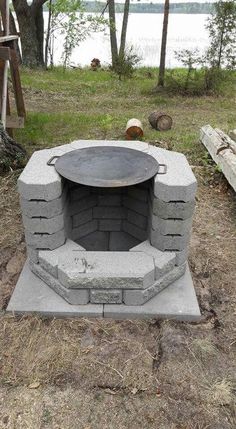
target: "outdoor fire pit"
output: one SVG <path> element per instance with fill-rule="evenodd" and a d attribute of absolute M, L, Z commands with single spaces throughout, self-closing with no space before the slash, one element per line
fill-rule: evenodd
<path fill-rule="evenodd" d="M 142 142 L 106 141 L 76 141 L 70 144 L 34 153 L 20 177 L 18 182 L 28 254 L 28 258 L 7 310 L 21 312 L 35 312 L 52 315 L 99 316 L 120 318 L 129 317 L 174 317 L 182 319 L 197 319 L 200 314 L 187 262 L 188 247 L 195 204 L 196 180 L 184 155 L 155 147 Z"/>

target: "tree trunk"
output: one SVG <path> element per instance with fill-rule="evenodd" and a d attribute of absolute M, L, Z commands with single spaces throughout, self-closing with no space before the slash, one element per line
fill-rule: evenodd
<path fill-rule="evenodd" d="M 111 51 L 112 59 L 112 68 L 115 68 L 118 60 L 118 49 L 117 45 L 116 28 L 115 8 L 115 1 L 113 0 L 109 0 L 109 5 L 108 3 L 109 9 L 109 16 L 110 36 Z"/>
<path fill-rule="evenodd" d="M 169 7 L 169 0 L 165 0 L 164 11 L 163 27 L 162 34 L 161 54 L 160 59 L 159 73 L 158 82 L 158 86 L 164 87 L 165 64 L 166 54 L 167 37 L 168 27 Z"/>
<path fill-rule="evenodd" d="M 44 36 L 43 5 L 47 0 L 33 0 L 30 6 L 28 4 L 26 0 L 13 0 L 13 4 L 16 14 L 19 26 L 21 36 L 22 56 L 22 63 L 27 66 L 32 68 L 37 67 L 44 67 L 44 54 L 43 50 Z"/>
<path fill-rule="evenodd" d="M 125 49 L 126 41 L 127 30 L 128 22 L 129 9 L 130 5 L 130 0 L 125 0 L 124 9 L 123 19 L 121 36 L 119 54 L 119 58 L 124 58 Z"/>
<path fill-rule="evenodd" d="M 49 46 L 50 36 L 51 32 L 51 28 L 52 12 L 52 0 L 49 0 L 49 7 L 48 5 L 49 10 L 48 23 L 46 35 L 45 46 L 45 66 L 47 69 L 48 64 Z"/>

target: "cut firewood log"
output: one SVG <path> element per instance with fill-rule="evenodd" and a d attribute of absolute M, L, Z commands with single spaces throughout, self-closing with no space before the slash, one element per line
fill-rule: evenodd
<path fill-rule="evenodd" d="M 161 131 L 163 131 L 171 129 L 172 125 L 173 122 L 171 117 L 163 112 L 155 111 L 150 114 L 148 119 L 149 121 L 149 122 L 154 129 Z"/>
<path fill-rule="evenodd" d="M 126 139 L 129 140 L 134 140 L 143 137 L 144 133 L 143 130 L 143 126 L 140 120 L 136 119 L 137 118 L 132 118 L 127 122 L 126 129 Z"/>

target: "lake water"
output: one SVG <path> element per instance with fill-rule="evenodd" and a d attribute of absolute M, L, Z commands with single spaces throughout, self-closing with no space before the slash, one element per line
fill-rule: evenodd
<path fill-rule="evenodd" d="M 186 49 L 198 47 L 202 53 L 208 45 L 208 34 L 205 28 L 205 25 L 208 15 L 198 14 L 170 14 L 169 19 L 167 49 L 166 65 L 171 68 L 182 65 L 175 59 L 174 51 L 182 49 Z M 145 66 L 158 66 L 159 62 L 161 42 L 163 14 L 139 14 L 131 13 L 129 17 L 127 36 L 127 40 L 128 46 L 133 46 L 135 51 L 142 59 L 140 65 Z M 108 28 L 105 33 L 101 32 L 96 33 L 78 46 L 73 52 L 71 62 L 75 65 L 88 66 L 94 57 L 99 58 L 103 66 L 110 64 L 111 60 L 109 36 Z M 63 38 L 59 33 L 55 41 L 55 64 L 59 64 L 61 61 Z M 117 34 L 119 40 L 123 14 L 117 14 Z M 45 22 L 47 19 L 47 12 L 45 15 Z M 108 18 L 107 13 L 104 18 Z"/>

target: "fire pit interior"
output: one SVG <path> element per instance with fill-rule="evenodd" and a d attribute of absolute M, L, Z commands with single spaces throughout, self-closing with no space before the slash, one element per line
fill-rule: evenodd
<path fill-rule="evenodd" d="M 72 182 L 68 182 L 68 211 L 70 218 L 70 225 L 68 237 L 75 241 L 89 251 L 127 251 L 148 238 L 148 219 L 152 204 L 151 200 L 152 180 L 148 180 L 140 184 L 124 187 L 107 188 L 79 185 Z"/>

